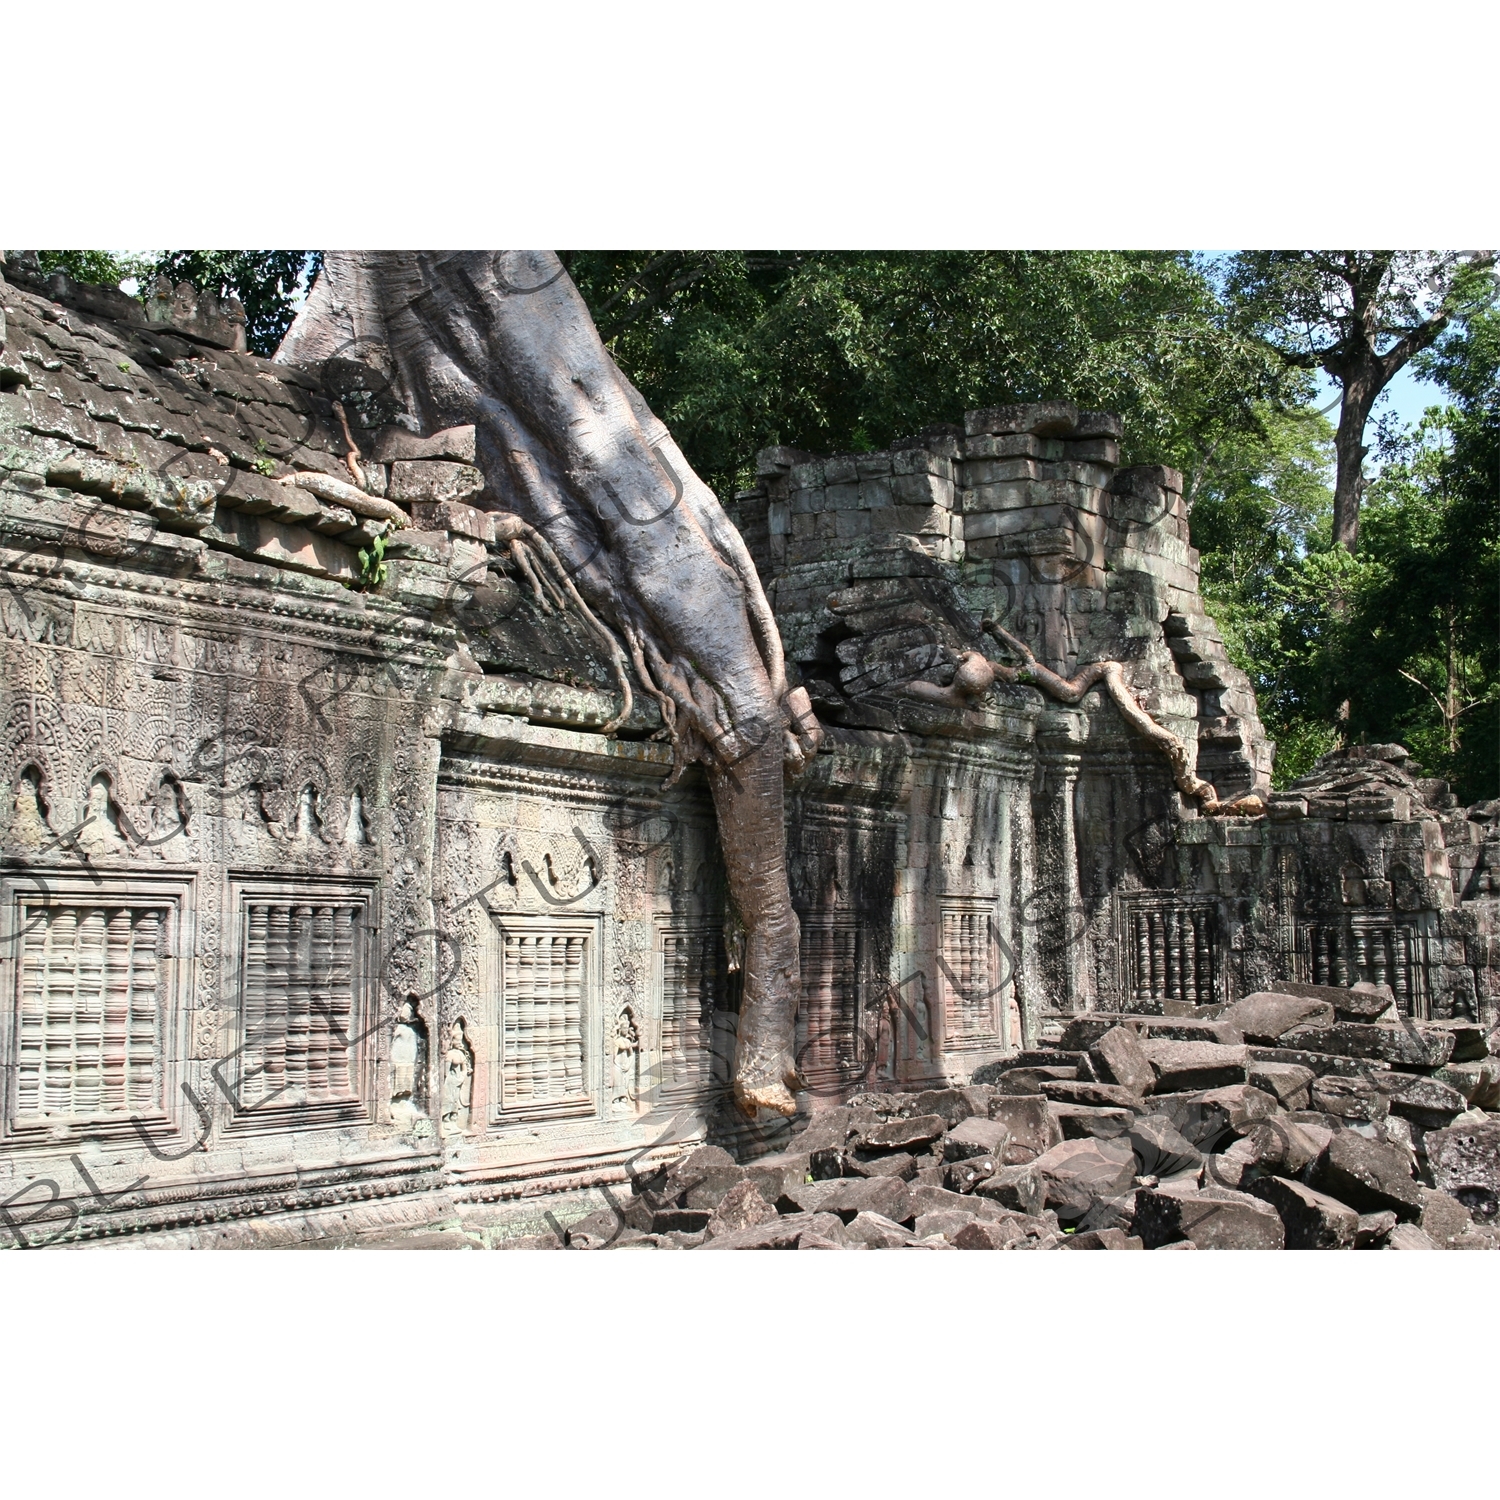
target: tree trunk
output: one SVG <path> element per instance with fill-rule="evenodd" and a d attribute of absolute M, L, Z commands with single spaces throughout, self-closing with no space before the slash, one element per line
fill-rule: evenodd
<path fill-rule="evenodd" d="M 1333 540 L 1352 554 L 1357 550 L 1359 511 L 1364 488 L 1363 463 L 1368 451 L 1364 436 L 1371 409 L 1383 386 L 1377 371 L 1371 367 L 1343 373 L 1343 395 L 1335 444 L 1337 462 L 1333 520 Z"/>
<path fill-rule="evenodd" d="M 814 751 L 820 732 L 800 689 L 788 695 L 779 631 L 740 534 L 603 346 L 584 302 L 552 252 L 328 252 L 317 284 L 276 357 L 308 363 L 336 355 L 387 367 L 403 400 L 428 431 L 474 422 L 478 461 L 491 492 L 541 534 L 595 612 L 623 637 L 642 683 L 659 702 L 673 741 L 677 773 L 695 759 L 708 766 L 732 895 L 747 936 L 741 1027 L 735 1063 L 735 1095 L 746 1111 L 794 1112 L 793 1022 L 800 990 L 798 930 L 786 878 L 782 767 Z"/>

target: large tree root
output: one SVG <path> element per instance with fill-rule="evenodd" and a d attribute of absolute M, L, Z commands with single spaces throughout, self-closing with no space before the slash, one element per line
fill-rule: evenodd
<path fill-rule="evenodd" d="M 962 652 L 952 685 L 944 688 L 918 680 L 904 685 L 906 695 L 950 707 L 965 708 L 989 691 L 996 680 L 1034 685 L 1056 700 L 1069 705 L 1078 704 L 1089 691 L 1102 682 L 1126 723 L 1160 750 L 1169 763 L 1175 785 L 1182 794 L 1198 801 L 1203 813 L 1254 816 L 1264 813 L 1264 802 L 1253 794 L 1221 802 L 1214 787 L 1196 775 L 1185 742 L 1157 722 L 1140 707 L 1126 681 L 1123 663 L 1111 660 L 1088 664 L 1069 680 L 1038 662 L 1028 645 L 988 618 L 982 628 L 1020 659 L 1020 667 L 991 662 L 979 651 Z"/>

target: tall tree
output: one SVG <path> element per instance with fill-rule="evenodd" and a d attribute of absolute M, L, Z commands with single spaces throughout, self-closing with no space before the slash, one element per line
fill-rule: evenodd
<path fill-rule="evenodd" d="M 1495 298 L 1494 251 L 1243 251 L 1230 263 L 1228 293 L 1263 338 L 1293 368 L 1322 369 L 1341 388 L 1340 416 L 1335 439 L 1334 542 L 1352 552 L 1357 548 L 1360 504 L 1365 487 L 1366 428 L 1376 400 L 1402 368 L 1443 335 L 1455 318 L 1473 314 Z"/>
<path fill-rule="evenodd" d="M 771 443 L 832 452 L 875 449 L 935 422 L 958 422 L 966 409 L 1017 401 L 1065 399 L 1124 415 L 1126 460 L 1173 463 L 1193 476 L 1226 432 L 1255 429 L 1259 403 L 1296 400 L 1311 378 L 1291 369 L 1227 314 L 1204 267 L 1191 255 L 1172 252 L 604 252 L 567 252 L 563 258 L 596 318 L 605 343 L 678 437 L 694 466 L 725 497 L 747 478 L 755 449 Z"/>

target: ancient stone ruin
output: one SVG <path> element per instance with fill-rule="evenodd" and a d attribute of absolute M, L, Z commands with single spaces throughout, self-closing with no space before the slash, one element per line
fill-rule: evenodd
<path fill-rule="evenodd" d="M 524 496 L 498 482 L 494 412 L 450 426 L 403 354 L 365 332 L 264 360 L 243 352 L 243 313 L 164 286 L 145 304 L 11 260 L 0 285 L 0 724 L 0 1240 L 21 1246 L 131 1238 L 146 1244 L 366 1243 L 421 1233 L 440 1244 L 791 1248 L 1426 1248 L 1493 1244 L 1500 1176 L 1500 1045 L 1495 1042 L 1500 805 L 1464 807 L 1395 745 L 1350 746 L 1280 793 L 1253 694 L 1204 610 L 1179 473 L 1118 465 L 1119 419 L 1057 402 L 979 411 L 878 452 L 830 457 L 771 448 L 715 545 L 751 560 L 785 655 L 765 668 L 783 713 L 733 754 L 682 753 L 701 685 L 672 674 L 671 651 L 603 610 L 596 557 L 546 529 L 546 506 L 575 476 L 542 468 Z M 747 945 L 737 863 L 732 773 L 765 744 L 783 815 L 799 968 L 791 1119 L 736 1089 Z M 715 514 L 663 446 L 658 461 L 713 527 Z"/>

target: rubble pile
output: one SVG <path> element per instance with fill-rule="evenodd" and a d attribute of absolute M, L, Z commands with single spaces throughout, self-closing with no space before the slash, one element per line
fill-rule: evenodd
<path fill-rule="evenodd" d="M 1500 1061 L 1483 1029 L 1468 1022 L 1413 1022 L 1395 1013 L 1389 988 L 1289 985 L 1221 1007 L 1183 1007 L 1177 1016 L 1092 1013 L 1072 1018 L 1053 1041 L 977 1071 L 971 1084 L 916 1093 L 865 1093 L 815 1114 L 786 1151 L 742 1165 L 716 1146 L 703 1146 L 648 1179 L 625 1202 L 525 1244 L 584 1248 L 831 1249 L 1500 1249 Z"/>

